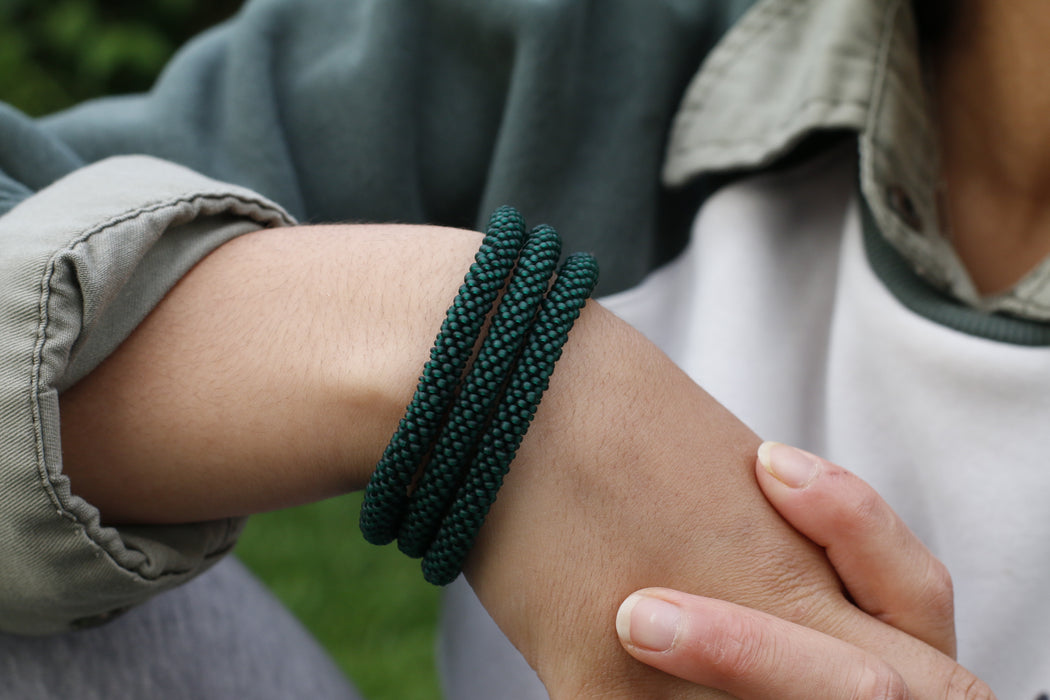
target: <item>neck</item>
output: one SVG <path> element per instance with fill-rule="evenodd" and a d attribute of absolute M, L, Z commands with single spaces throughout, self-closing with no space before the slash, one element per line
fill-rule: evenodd
<path fill-rule="evenodd" d="M 935 103 L 947 167 L 980 172 L 1000 189 L 1008 189 L 1019 195 L 1029 193 L 1042 197 L 1050 192 L 1050 75 L 1050 4 L 1042 0 L 958 0 L 956 17 L 931 57 L 936 82 Z"/>
<path fill-rule="evenodd" d="M 1050 118 L 1050 43 L 1050 4 L 1042 0 L 958 0 L 954 20 L 943 39 L 932 49 L 929 62 L 935 76 L 934 103 L 941 150 L 942 172 L 947 194 L 945 215 L 956 247 L 980 292 L 991 293 L 1010 287 L 1050 253 Z"/>

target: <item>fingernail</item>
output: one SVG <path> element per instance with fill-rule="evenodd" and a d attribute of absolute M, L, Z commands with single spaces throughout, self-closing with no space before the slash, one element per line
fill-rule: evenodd
<path fill-rule="evenodd" d="M 765 442 L 758 448 L 758 459 L 768 473 L 789 487 L 799 489 L 804 488 L 814 481 L 820 472 L 821 466 L 820 459 L 812 454 L 791 446 L 774 442 Z"/>
<path fill-rule="evenodd" d="M 677 634 L 680 615 L 678 607 L 663 600 L 636 593 L 628 597 L 619 608 L 616 624 L 618 634 L 622 640 L 635 646 L 653 651 L 665 651 L 672 648 Z"/>

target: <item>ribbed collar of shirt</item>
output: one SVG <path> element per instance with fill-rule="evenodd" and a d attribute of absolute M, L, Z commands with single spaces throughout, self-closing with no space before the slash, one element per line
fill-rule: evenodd
<path fill-rule="evenodd" d="M 809 136 L 824 130 L 852 130 L 859 134 L 860 187 L 881 233 L 929 283 L 970 307 L 986 312 L 1004 312 L 1029 319 L 1050 320 L 1050 260 L 1045 261 L 1007 292 L 993 296 L 980 296 L 940 224 L 937 207 L 940 193 L 936 142 L 914 18 L 908 0 L 760 0 L 727 34 L 709 56 L 689 86 L 673 126 L 664 171 L 665 182 L 673 187 L 705 173 L 760 168 L 771 164 Z"/>

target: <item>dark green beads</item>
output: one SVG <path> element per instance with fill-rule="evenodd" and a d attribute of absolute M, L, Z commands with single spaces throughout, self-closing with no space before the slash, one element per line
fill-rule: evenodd
<path fill-rule="evenodd" d="M 411 556 L 423 558 L 424 575 L 429 582 L 444 585 L 455 579 L 491 506 L 532 419 L 572 325 L 597 282 L 597 265 L 592 256 L 577 254 L 566 260 L 545 297 L 560 251 L 560 241 L 554 229 L 541 225 L 525 237 L 523 220 L 513 208 L 503 207 L 493 215 L 483 244 L 443 324 L 412 400 L 368 485 L 361 513 L 361 528 L 368 541 L 383 545 L 397 538 L 400 549 Z M 464 377 L 464 371 L 499 290 L 504 291 L 477 356 Z"/>

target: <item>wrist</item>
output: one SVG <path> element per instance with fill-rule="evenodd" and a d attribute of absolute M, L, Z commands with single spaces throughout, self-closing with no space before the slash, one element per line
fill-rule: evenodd
<path fill-rule="evenodd" d="M 753 469 L 759 438 L 710 397 L 645 338 L 597 304 L 590 303 L 578 321 L 544 400 L 464 571 L 484 606 L 549 686 L 564 689 L 585 677 L 579 670 L 597 661 L 610 690 L 651 674 L 625 654 L 611 624 L 620 602 L 633 590 L 657 584 L 736 602 L 798 620 L 839 613 L 847 606 L 821 552 L 786 526 L 757 490 Z"/>

